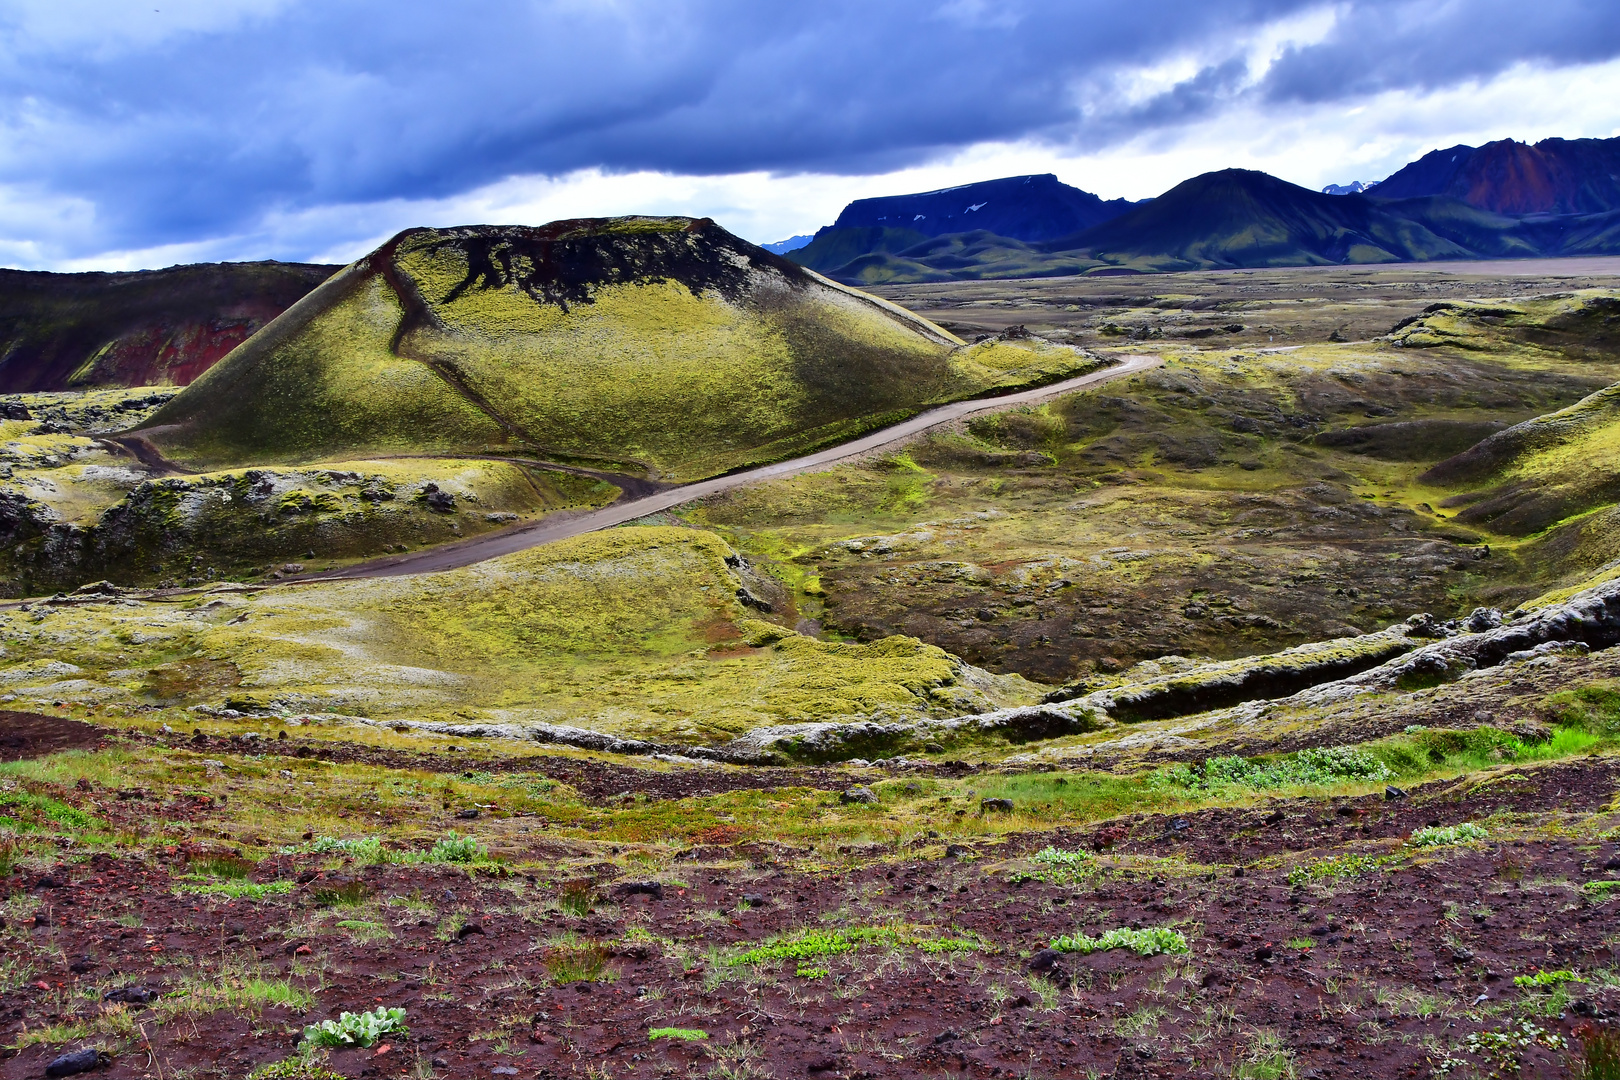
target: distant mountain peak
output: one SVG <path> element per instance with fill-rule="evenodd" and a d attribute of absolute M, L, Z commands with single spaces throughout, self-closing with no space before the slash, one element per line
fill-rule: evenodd
<path fill-rule="evenodd" d="M 1099 224 L 1131 208 L 1135 204 L 1123 198 L 1109 201 L 1061 182 L 1055 174 L 1045 173 L 1003 178 L 912 194 L 861 199 L 848 204 L 830 229 L 867 228 L 905 229 L 930 237 L 982 229 L 997 235 L 1028 242 L 1052 239 Z"/>
<path fill-rule="evenodd" d="M 778 255 L 784 255 L 791 251 L 804 247 L 812 241 L 814 235 L 806 234 L 792 236 L 780 241 L 759 244 L 759 246 L 766 250 Z"/>
<path fill-rule="evenodd" d="M 1359 194 L 1379 186 L 1379 181 L 1364 182 L 1357 180 L 1346 185 L 1328 184 L 1321 189 L 1322 194 L 1335 195 L 1344 195 Z"/>

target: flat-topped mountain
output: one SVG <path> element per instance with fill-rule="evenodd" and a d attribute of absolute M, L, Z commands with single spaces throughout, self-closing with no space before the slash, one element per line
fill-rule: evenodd
<path fill-rule="evenodd" d="M 848 204 L 830 228 L 895 228 L 920 233 L 925 237 L 979 230 L 1022 241 L 1043 241 L 1069 235 L 1116 217 L 1137 204 L 1125 199 L 1107 200 L 1059 181 L 1052 173 L 1003 178 L 915 194 L 861 199 Z"/>
<path fill-rule="evenodd" d="M 1026 251 L 1025 245 L 1067 236 L 1107 221 L 1139 204 L 1123 199 L 1108 200 L 1061 182 L 1052 174 L 1009 177 L 921 193 L 856 200 L 847 205 L 833 224 L 818 231 L 811 243 L 793 252 L 794 261 L 847 281 L 886 280 L 888 273 L 869 274 L 870 256 L 894 255 L 906 259 L 936 261 L 941 245 L 930 240 L 961 235 L 969 248 L 986 237 L 992 247 Z M 914 262 L 901 272 L 926 279 L 933 262 Z M 978 261 L 978 254 L 952 253 L 945 262 L 962 265 Z"/>
<path fill-rule="evenodd" d="M 408 230 L 336 275 L 157 412 L 139 432 L 166 456 L 189 467 L 320 460 L 357 454 L 499 453 L 568 461 L 685 480 L 794 455 L 911 414 L 924 406 L 1052 375 L 966 361 L 955 338 L 919 316 L 834 283 L 734 236 L 707 219 L 630 217 L 560 221 L 542 227 L 496 226 Z"/>

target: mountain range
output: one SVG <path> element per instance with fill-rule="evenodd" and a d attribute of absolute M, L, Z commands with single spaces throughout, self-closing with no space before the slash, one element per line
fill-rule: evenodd
<path fill-rule="evenodd" d="M 858 200 L 790 258 L 840 281 L 864 285 L 952 280 L 1223 268 L 1620 253 L 1620 139 L 1544 140 L 1532 146 L 1511 140 L 1434 151 L 1380 182 L 1334 185 L 1318 193 L 1259 172 L 1232 169 L 1195 176 L 1153 200 L 1108 202 L 1047 176 L 1010 178 L 911 196 Z"/>

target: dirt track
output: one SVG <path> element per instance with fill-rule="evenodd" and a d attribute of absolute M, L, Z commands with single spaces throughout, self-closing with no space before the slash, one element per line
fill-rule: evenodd
<path fill-rule="evenodd" d="M 643 497 L 622 501 L 596 511 L 550 514 L 544 519 L 428 550 L 378 559 L 332 571 L 301 576 L 291 581 L 334 580 L 407 575 L 453 569 L 621 524 L 704 497 L 762 481 L 814 471 L 906 442 L 929 430 L 979 414 L 1035 403 L 1144 371 L 1163 363 L 1159 356 L 1130 355 L 1116 365 L 1090 374 L 1018 393 L 951 403 L 843 444 L 786 461 L 678 487 Z"/>

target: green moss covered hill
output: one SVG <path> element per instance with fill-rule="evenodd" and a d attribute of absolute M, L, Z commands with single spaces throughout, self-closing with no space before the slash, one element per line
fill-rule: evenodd
<path fill-rule="evenodd" d="M 923 319 L 833 283 L 733 236 L 706 219 L 636 217 L 556 222 L 542 227 L 478 227 L 408 230 L 340 273 L 155 414 L 141 432 L 169 459 L 196 468 L 401 453 L 514 453 L 642 471 L 670 480 L 691 480 L 832 443 L 939 402 L 1062 375 L 1048 369 L 990 368 L 957 355 L 961 342 Z"/>

